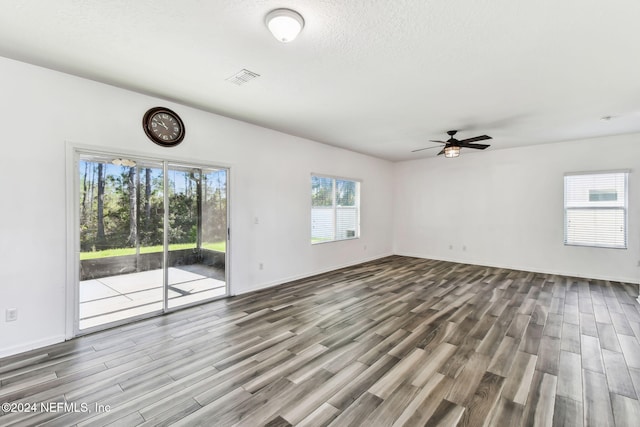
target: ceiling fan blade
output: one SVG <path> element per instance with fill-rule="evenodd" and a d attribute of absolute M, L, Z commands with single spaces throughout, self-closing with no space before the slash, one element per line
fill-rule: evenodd
<path fill-rule="evenodd" d="M 440 148 L 440 146 L 435 146 L 431 147 L 427 147 L 419 149 L 413 150 L 410 152 L 415 152 L 431 149 L 436 148 Z"/>
<path fill-rule="evenodd" d="M 433 142 L 446 144 L 448 142 L 436 140 L 430 140 L 430 142 Z"/>
<path fill-rule="evenodd" d="M 480 136 L 479 136 L 467 139 L 461 140 L 460 139 L 459 143 L 468 143 L 485 140 L 490 139 L 492 139 L 493 138 L 487 135 L 482 135 Z"/>
<path fill-rule="evenodd" d="M 436 155 L 440 155 L 444 154 L 445 150 L 443 149 Z"/>
<path fill-rule="evenodd" d="M 460 147 L 471 148 L 479 149 L 483 150 L 489 147 L 491 145 L 485 144 L 479 144 L 467 143 L 463 143 L 465 144 L 460 144 Z"/>

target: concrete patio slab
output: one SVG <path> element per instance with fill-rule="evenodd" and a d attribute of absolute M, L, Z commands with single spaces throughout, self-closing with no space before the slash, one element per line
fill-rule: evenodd
<path fill-rule="evenodd" d="M 80 330 L 85 329 L 118 321 L 137 316 L 162 310 L 163 288 L 162 289 L 163 273 L 160 269 L 81 281 L 79 289 L 80 297 Z M 175 267 L 170 267 L 169 272 L 168 308 L 173 308 L 201 301 L 226 295 L 226 285 L 224 281 L 205 276 L 205 275 Z M 220 271 L 211 271 L 213 277 L 221 277 Z M 207 271 L 199 268 L 198 272 L 206 273 Z"/>

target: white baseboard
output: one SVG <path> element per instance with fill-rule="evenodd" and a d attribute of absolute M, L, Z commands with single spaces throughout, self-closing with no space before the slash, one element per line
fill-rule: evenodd
<path fill-rule="evenodd" d="M 60 343 L 65 341 L 65 335 L 60 335 L 51 337 L 44 339 L 32 341 L 11 347 L 7 348 L 0 349 L 0 358 L 6 357 L 29 351 L 35 349 L 45 347 L 54 344 Z"/>
<path fill-rule="evenodd" d="M 507 265 L 504 264 L 498 265 L 487 262 L 482 262 L 451 258 L 431 256 L 423 254 L 407 253 L 395 253 L 395 255 L 437 260 L 457 263 L 496 268 L 500 268 L 537 273 L 563 276 L 590 279 L 612 281 L 633 284 L 640 284 L 640 279 L 634 278 L 604 276 L 592 275 L 582 275 L 573 271 L 566 271 L 545 269 L 545 270 L 532 267 L 523 266 Z"/>
<path fill-rule="evenodd" d="M 364 263 L 394 255 L 395 254 L 391 253 L 382 254 L 339 265 L 329 267 L 312 272 L 288 277 L 287 278 L 279 279 L 275 281 L 258 284 L 250 289 L 235 293 L 232 295 L 240 295 L 277 286 L 297 280 L 303 279 L 317 275 Z"/>

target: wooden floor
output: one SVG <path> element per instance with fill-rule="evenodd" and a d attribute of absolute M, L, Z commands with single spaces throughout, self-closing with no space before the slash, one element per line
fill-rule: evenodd
<path fill-rule="evenodd" d="M 309 426 L 432 426 L 640 425 L 640 319 L 637 286 L 395 256 L 257 292 L 216 302 L 0 360 L 0 403 L 13 402 L 13 410 L 31 404 L 49 403 L 45 408 L 30 406 L 31 413 L 1 412 L 0 425 L 102 425 Z"/>

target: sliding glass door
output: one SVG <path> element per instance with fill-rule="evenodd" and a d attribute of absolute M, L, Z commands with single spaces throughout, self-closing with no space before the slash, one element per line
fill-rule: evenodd
<path fill-rule="evenodd" d="M 227 169 L 175 163 L 164 161 L 89 154 L 81 154 L 78 163 L 79 190 L 78 194 L 80 247 L 77 319 L 77 332 L 84 332 L 163 312 L 227 295 L 226 267 L 227 263 Z"/>
<path fill-rule="evenodd" d="M 224 295 L 226 294 L 225 279 L 225 264 L 227 229 L 227 202 L 226 193 L 227 173 L 225 169 L 217 169 L 194 168 L 187 165 L 170 164 L 168 170 L 169 220 L 167 272 L 168 276 L 168 307 L 172 308 Z"/>

